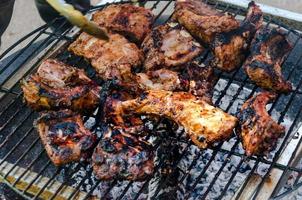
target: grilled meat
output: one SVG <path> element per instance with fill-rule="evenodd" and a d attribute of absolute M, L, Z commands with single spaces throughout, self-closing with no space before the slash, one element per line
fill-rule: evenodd
<path fill-rule="evenodd" d="M 205 43 L 210 44 L 214 37 L 217 33 L 228 32 L 235 29 L 239 27 L 239 22 L 231 15 L 227 13 L 223 13 L 219 12 L 215 9 L 199 0 L 177 0 L 174 15 L 180 24 L 184 26 L 192 35 L 200 39 Z"/>
<path fill-rule="evenodd" d="M 67 110 L 52 111 L 46 112 L 41 114 L 40 118 L 36 122 L 36 127 L 37 129 L 43 144 L 51 161 L 56 165 L 62 165 L 71 162 L 76 161 L 80 161 L 81 158 L 87 158 L 92 151 L 91 150 L 96 140 L 96 136 L 88 130 L 84 126 L 81 116 L 71 111 L 66 109 Z"/>
<path fill-rule="evenodd" d="M 249 3 L 249 7 L 247 15 L 245 19 L 241 24 L 239 28 L 232 30 L 228 32 L 217 34 L 214 39 L 212 45 L 211 43 L 211 48 L 214 53 L 215 57 L 213 65 L 220 69 L 224 71 L 231 71 L 237 68 L 242 64 L 245 59 L 249 49 L 250 43 L 256 32 L 261 26 L 263 20 L 263 16 L 262 12 L 258 6 L 257 6 L 253 1 Z"/>
<path fill-rule="evenodd" d="M 107 41 L 98 39 L 86 33 L 82 33 L 77 39 L 77 40 L 70 45 L 68 49 L 77 55 L 82 56 L 91 61 L 91 64 L 95 69 L 98 74 L 98 76 L 104 80 L 112 79 L 116 79 L 122 82 L 128 82 L 132 80 L 133 75 L 131 70 L 133 70 L 141 65 L 143 61 L 143 54 L 134 43 L 130 43 L 127 39 L 122 36 L 118 34 L 109 34 L 111 40 Z"/>
<path fill-rule="evenodd" d="M 187 76 L 190 82 L 189 87 L 189 92 L 191 93 L 198 98 L 201 99 L 210 104 L 212 104 L 212 98 L 214 86 L 217 79 L 217 77 L 215 77 L 213 68 L 209 65 L 208 61 L 206 60 L 205 62 L 200 65 L 195 62 L 194 62 L 187 64 L 186 71 L 186 75 L 184 76 Z"/>
<path fill-rule="evenodd" d="M 190 34 L 182 27 L 176 23 L 169 23 L 164 25 L 159 26 L 152 30 L 150 34 L 146 37 L 142 45 L 143 50 L 145 54 L 146 60 L 145 58 L 144 66 L 146 71 L 150 70 L 154 70 L 162 68 L 166 68 L 170 69 L 172 68 L 176 68 L 190 61 L 201 53 L 204 49 L 200 44 L 196 42 Z"/>
<path fill-rule="evenodd" d="M 161 69 L 153 71 L 149 71 L 145 73 L 138 73 L 134 75 L 135 79 L 130 83 L 125 83 L 123 86 L 136 94 L 140 94 L 147 90 L 155 90 L 178 91 L 185 91 L 190 92 L 197 97 L 202 99 L 211 104 L 212 94 L 213 89 L 216 79 L 214 75 L 213 68 L 207 64 L 205 65 L 204 63 L 200 65 L 195 62 L 184 65 L 185 70 L 181 73 L 173 71 L 166 69 Z"/>
<path fill-rule="evenodd" d="M 271 30 L 272 31 L 262 29 L 257 32 L 255 37 L 251 45 L 251 53 L 247 60 L 245 61 L 244 68 L 250 79 L 256 83 L 259 86 L 263 88 L 272 90 L 276 92 L 288 92 L 292 90 L 291 84 L 285 80 L 282 75 L 281 69 L 281 65 L 285 57 L 291 49 L 291 45 L 287 40 L 285 35 L 279 31 L 275 29 Z"/>
<path fill-rule="evenodd" d="M 181 77 L 177 72 L 166 69 L 158 69 L 160 70 L 153 71 L 149 71 L 146 73 L 137 73 L 136 76 L 136 81 L 140 88 L 145 91 L 146 90 L 165 90 L 169 91 L 182 90 L 188 90 L 189 85 L 189 81 Z"/>
<path fill-rule="evenodd" d="M 240 134 L 245 151 L 248 156 L 255 155 L 262 155 L 266 153 L 272 149 L 275 145 L 279 137 L 285 133 L 285 127 L 281 126 L 270 117 L 266 110 L 266 104 L 275 99 L 275 95 L 269 92 L 263 92 L 248 100 L 244 103 L 238 115 L 240 124 L 241 134 Z"/>
<path fill-rule="evenodd" d="M 83 70 L 78 69 L 67 65 L 59 61 L 51 59 L 43 61 L 37 72 L 21 82 L 21 87 L 24 93 L 24 99 L 31 108 L 38 111 L 41 110 L 68 108 L 76 111 L 85 112 L 93 111 L 99 102 L 99 96 L 100 88 L 97 84 L 87 77 Z"/>
<path fill-rule="evenodd" d="M 132 41 L 138 43 L 142 42 L 145 37 L 151 30 L 152 25 L 154 18 L 154 16 L 150 10 L 142 7 L 138 7 L 133 5 L 127 4 L 120 5 L 111 5 L 101 10 L 94 13 L 92 20 L 99 24 L 99 25 L 107 28 L 112 31 L 119 33 L 125 36 Z"/>
<path fill-rule="evenodd" d="M 138 98 L 131 100 L 123 101 L 115 104 L 112 110 L 111 116 L 117 124 L 123 124 L 123 116 L 129 114 L 149 114 L 157 116 L 166 117 L 174 121 L 178 124 L 184 127 L 185 131 L 195 144 L 201 148 L 205 148 L 217 141 L 221 141 L 227 139 L 231 136 L 233 128 L 237 125 L 237 119 L 221 110 L 210 105 L 203 100 L 199 100 L 192 94 L 185 92 L 174 92 L 159 90 L 151 90 L 145 92 Z"/>
<path fill-rule="evenodd" d="M 96 177 L 102 180 L 108 180 L 114 178 L 119 179 L 136 180 L 140 180 L 152 174 L 154 170 L 154 156 L 149 143 L 137 137 L 132 134 L 127 133 L 123 128 L 119 127 L 115 127 L 112 129 L 108 129 L 104 135 L 102 139 L 95 150 L 92 157 L 93 169 Z"/>

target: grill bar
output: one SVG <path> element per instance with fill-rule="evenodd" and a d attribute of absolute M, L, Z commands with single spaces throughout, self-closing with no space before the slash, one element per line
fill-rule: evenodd
<path fill-rule="evenodd" d="M 13 166 L 4 176 L 4 178 L 7 178 L 9 174 L 14 170 L 12 169 L 15 169 L 19 163 L 28 153 L 38 142 L 39 140 L 39 138 L 35 139 L 37 140 L 33 140 L 35 141 L 31 143 L 31 144 L 27 149 L 27 151 L 23 152 L 23 153 L 16 161 L 15 165 L 13 165 Z"/>
<path fill-rule="evenodd" d="M 12 185 L 15 186 L 24 176 L 30 169 L 38 160 L 39 159 L 40 159 L 43 154 L 44 152 L 45 154 L 45 149 L 42 149 L 36 158 L 32 160 L 28 167 L 24 170 L 24 172 L 14 181 Z"/>
<path fill-rule="evenodd" d="M 39 62 L 40 63 L 42 59 L 43 61 L 44 56 L 46 56 L 60 41 L 61 38 L 58 38 L 56 42 L 55 41 L 53 45 L 51 45 L 48 51 L 44 53 L 44 55 L 34 63 L 31 67 L 20 79 L 20 80 L 27 76 L 28 74 L 32 73 L 35 68 Z M 34 53 L 38 52 L 39 49 L 42 50 L 42 47 L 45 46 L 49 46 L 53 40 L 51 40 L 52 38 L 51 34 L 50 36 L 49 36 L 43 40 L 43 41 L 38 47 L 33 50 Z M 67 23 L 67 21 L 64 21 L 61 25 L 53 30 L 56 32 L 61 28 L 63 28 Z M 22 66 L 26 64 L 31 56 L 29 56 L 18 65 L 21 66 Z M 65 35 L 69 32 L 71 28 L 69 28 L 63 32 L 61 36 L 63 37 Z M 19 82 L 17 82 L 8 90 L 10 91 L 17 86 L 18 83 L 19 85 Z M 36 40 L 39 38 L 35 38 L 29 42 L 31 43 L 31 44 L 38 41 Z M 5 81 L 7 81 L 12 75 L 12 74 L 8 76 L 10 77 L 6 77 Z M 3 86 L 5 82 L 3 82 L 1 87 Z M 16 59 L 15 57 L 11 60 L 15 60 Z M 25 48 L 28 49 L 30 45 L 29 46 Z M 6 66 L 8 67 L 9 65 L 7 64 Z M 53 23 L 56 21 L 55 19 Z"/>
<path fill-rule="evenodd" d="M 35 54 L 40 50 L 42 50 L 42 47 L 49 42 L 51 42 L 52 36 L 50 35 L 45 39 L 43 43 L 41 43 L 33 52 L 32 50 L 32 55 L 28 56 L 24 61 L 24 63 L 28 61 L 31 56 Z M 3 68 L 0 72 L 1 73 L 11 65 L 16 59 L 17 58 L 27 49 L 25 48 L 24 48 Z M 44 33 L 42 32 L 41 32 L 31 41 L 32 42 L 28 44 L 27 48 L 29 48 L 33 43 L 35 41 Z M 13 71 L 13 73 L 10 73 L 10 75 L 6 77 L 6 78 L 1 84 L 5 83 L 8 79 L 12 77 L 16 71 Z M 57 30 L 61 29 L 62 28 L 67 24 L 66 20 L 65 22 L 61 24 Z M 49 45 L 48 43 L 47 47 Z"/>
<path fill-rule="evenodd" d="M 297 155 L 297 153 L 299 149 L 302 142 L 302 138 L 300 138 L 297 146 L 296 146 L 292 155 L 290 158 L 290 160 L 294 160 L 294 159 Z M 282 174 L 280 178 L 280 180 L 284 180 L 285 176 L 287 176 L 287 175 L 289 172 L 289 166 L 293 164 L 294 163 L 288 163 L 290 164 L 286 166 L 286 168 Z M 278 193 L 278 188 L 277 186 L 273 192 L 274 193 Z"/>
<path fill-rule="evenodd" d="M 66 178 L 65 180 L 58 188 L 54 194 L 53 192 L 53 194 L 50 198 L 50 200 L 54 199 L 57 195 L 63 188 L 63 187 L 67 186 L 65 185 L 67 180 Z M 71 170 L 68 170 L 69 174 L 68 175 L 67 177 L 70 177 L 80 169 L 81 165 L 79 164 L 78 163 L 72 172 L 69 172 Z M 38 194 L 36 198 L 40 197 L 39 196 Z"/>

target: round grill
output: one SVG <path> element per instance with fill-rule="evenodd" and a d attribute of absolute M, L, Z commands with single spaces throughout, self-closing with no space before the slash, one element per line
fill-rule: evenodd
<path fill-rule="evenodd" d="M 55 167 L 48 158 L 38 135 L 33 125 L 33 121 L 37 118 L 37 113 L 29 109 L 22 101 L 22 93 L 19 82 L 23 78 L 34 72 L 41 61 L 49 57 L 60 59 L 69 64 L 83 67 L 93 79 L 94 73 L 89 65 L 85 60 L 71 55 L 67 50 L 68 45 L 78 36 L 78 28 L 70 27 L 64 19 L 56 19 L 53 23 L 62 23 L 55 30 L 50 29 L 50 25 L 45 25 L 33 31 L 17 42 L 0 56 L 0 180 L 5 182 L 12 188 L 26 198 L 39 199 L 87 199 L 93 197 L 105 199 L 144 199 L 148 198 L 161 199 L 232 199 L 243 199 L 260 197 L 267 198 L 271 196 L 278 199 L 286 195 L 290 195 L 302 185 L 300 178 L 302 171 L 299 158 L 301 151 L 300 144 L 302 140 L 299 127 L 302 121 L 301 106 L 302 96 L 302 39 L 299 33 L 265 16 L 265 27 L 275 26 L 284 29 L 294 47 L 292 51 L 285 60 L 282 66 L 285 76 L 294 85 L 294 90 L 287 95 L 279 95 L 269 108 L 269 112 L 275 120 L 285 126 L 287 131 L 284 137 L 279 140 L 277 148 L 266 157 L 254 157 L 246 158 L 239 139 L 235 137 L 228 141 L 220 143 L 209 149 L 200 150 L 189 141 L 180 137 L 172 137 L 169 132 L 181 132 L 181 129 L 176 129 L 174 125 L 164 120 L 154 124 L 154 131 L 167 133 L 165 138 L 150 137 L 146 139 L 152 140 L 156 154 L 156 170 L 154 176 L 140 182 L 116 180 L 106 181 L 97 180 L 93 175 L 91 166 L 87 163 L 75 163 L 60 167 Z M 244 102 L 260 90 L 257 86 L 251 83 L 241 68 L 231 73 L 215 72 L 219 78 L 214 89 L 213 101 L 216 106 L 234 115 Z M 151 9 L 156 16 L 154 26 L 164 23 L 170 19 L 173 11 L 174 1 L 141 1 L 138 5 Z M 239 20 L 245 15 L 246 10 L 223 4 L 206 1 L 221 11 L 233 13 Z M 98 134 L 102 134 L 102 124 L 99 120 L 100 112 L 90 116 L 85 116 L 86 126 Z M 90 15 L 93 11 L 104 8 L 107 4 L 92 9 L 86 14 Z M 25 46 L 20 51 L 14 51 L 21 45 Z M 196 59 L 201 62 L 206 58 L 202 56 Z M 170 173 L 163 173 L 167 168 Z"/>

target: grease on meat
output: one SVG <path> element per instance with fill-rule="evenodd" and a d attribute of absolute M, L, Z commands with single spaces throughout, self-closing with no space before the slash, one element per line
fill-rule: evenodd
<path fill-rule="evenodd" d="M 142 7 L 138 7 L 133 5 L 127 4 L 123 4 L 121 5 L 110 5 L 107 7 L 94 13 L 92 20 L 101 26 L 107 28 L 112 31 L 114 31 L 123 35 L 135 42 L 138 43 L 142 42 L 145 37 L 151 30 L 152 25 L 154 18 L 154 16 L 150 10 Z"/>
<path fill-rule="evenodd" d="M 179 125 L 184 127 L 185 131 L 195 144 L 201 148 L 205 148 L 216 142 L 225 140 L 231 137 L 233 130 L 237 123 L 237 119 L 231 115 L 228 114 L 219 109 L 212 106 L 202 100 L 198 100 L 195 96 L 187 92 L 174 92 L 159 90 L 151 90 L 145 92 L 138 98 L 132 100 L 128 100 L 117 103 L 115 105 L 111 111 L 111 116 L 115 121 L 117 123 L 123 124 L 123 116 L 127 114 L 146 114 L 169 118 Z"/>
<path fill-rule="evenodd" d="M 178 0 L 176 3 L 174 17 L 176 17 L 179 23 L 185 27 L 192 35 L 200 39 L 204 42 L 208 44 L 212 41 L 214 37 L 217 33 L 228 32 L 235 29 L 239 27 L 239 22 L 231 15 L 227 13 L 222 13 L 218 11 L 214 8 L 199 0 Z"/>
<path fill-rule="evenodd" d="M 275 29 L 271 30 L 266 29 L 262 29 L 257 32 L 255 37 L 251 45 L 251 53 L 245 62 L 244 68 L 249 78 L 259 86 L 266 89 L 269 89 L 276 92 L 288 92 L 292 90 L 291 84 L 283 78 L 281 67 L 284 57 L 288 54 L 291 49 L 291 45 L 287 40 L 285 35 L 279 31 Z"/>
<path fill-rule="evenodd" d="M 250 44 L 256 32 L 262 25 L 263 18 L 263 14 L 259 7 L 252 0 L 249 4 L 247 15 L 245 19 L 237 29 L 232 30 L 228 32 L 217 34 L 214 39 L 212 45 L 211 43 L 211 48 L 216 58 L 213 61 L 213 65 L 218 68 L 224 71 L 231 71 L 241 66 L 245 59 L 249 50 Z"/>
<path fill-rule="evenodd" d="M 132 134 L 127 133 L 122 127 L 114 127 L 111 129 L 109 128 L 105 133 L 103 137 L 94 152 L 92 157 L 93 169 L 96 177 L 102 180 L 119 179 L 136 180 L 140 180 L 145 178 L 153 174 L 154 168 L 154 155 L 152 151 L 152 146 L 147 142 Z"/>
<path fill-rule="evenodd" d="M 159 90 L 175 91 L 178 90 L 188 90 L 189 86 L 189 81 L 181 77 L 177 72 L 166 69 L 158 69 L 160 70 L 153 71 L 149 71 L 146 73 L 137 73 L 136 76 L 136 81 L 139 87 L 143 90 L 152 90 L 150 89 Z"/>
<path fill-rule="evenodd" d="M 248 156 L 255 155 L 261 155 L 265 154 L 274 148 L 279 137 L 285 133 L 285 127 L 279 124 L 273 120 L 266 110 L 266 104 L 270 102 L 275 99 L 276 95 L 269 92 L 262 92 L 246 101 L 243 105 L 238 115 L 240 126 L 241 131 L 240 135 L 245 151 Z"/>
<path fill-rule="evenodd" d="M 146 60 L 145 58 L 144 66 L 146 71 L 160 69 L 160 68 L 175 69 L 186 63 L 190 61 L 196 57 L 203 52 L 204 48 L 200 44 L 196 42 L 194 38 L 182 27 L 178 24 L 173 22 L 167 24 L 158 26 L 152 30 L 150 34 L 146 37 L 142 45 L 142 48 L 145 54 Z"/>
<path fill-rule="evenodd" d="M 37 111 L 54 109 L 69 108 L 76 111 L 85 112 L 93 111 L 99 103 L 99 96 L 100 88 L 97 84 L 87 77 L 83 70 L 72 67 L 53 59 L 48 59 L 43 61 L 36 73 L 21 82 L 21 87 L 24 93 L 24 99 L 29 107 Z"/>
<path fill-rule="evenodd" d="M 118 34 L 109 34 L 109 41 L 98 39 L 86 33 L 81 33 L 79 37 L 70 45 L 68 49 L 78 56 L 82 56 L 89 60 L 90 60 L 91 64 L 95 69 L 99 77 L 103 79 L 103 80 L 116 79 L 122 82 L 130 82 L 133 78 L 132 70 L 134 70 L 142 64 L 143 60 L 143 53 L 134 43 L 130 43 L 127 39 L 122 36 Z"/>
<path fill-rule="evenodd" d="M 41 114 L 40 118 L 36 122 L 36 127 L 48 155 L 52 162 L 56 165 L 61 165 L 76 161 L 80 161 L 82 158 L 85 159 L 92 153 L 92 148 L 96 140 L 96 136 L 87 129 L 85 127 L 83 123 L 82 119 L 80 115 L 75 113 L 70 110 L 61 110 L 57 111 L 52 111 L 46 112 Z"/>
<path fill-rule="evenodd" d="M 196 64 L 198 63 L 194 62 L 187 64 L 186 71 L 186 77 L 187 75 L 189 82 L 190 80 L 189 88 L 189 92 L 191 93 L 199 99 L 201 99 L 210 104 L 212 104 L 212 99 L 214 86 L 217 79 L 218 78 L 214 75 L 214 71 L 213 68 L 209 65 L 208 61 L 205 61 L 205 62 L 201 64 Z"/>

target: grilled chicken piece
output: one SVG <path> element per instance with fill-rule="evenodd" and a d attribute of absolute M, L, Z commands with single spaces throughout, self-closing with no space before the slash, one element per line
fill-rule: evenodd
<path fill-rule="evenodd" d="M 213 69 L 209 64 L 207 60 L 205 62 L 200 65 L 195 62 L 194 62 L 187 64 L 186 71 L 185 73 L 188 78 L 190 82 L 189 87 L 189 92 L 191 93 L 199 99 L 201 99 L 210 104 L 212 104 L 212 101 L 213 91 L 217 78 L 214 74 L 214 70 Z"/>
<path fill-rule="evenodd" d="M 53 163 L 58 166 L 71 162 L 76 161 L 80 161 L 80 159 L 88 157 L 96 140 L 96 136 L 88 130 L 84 126 L 81 116 L 71 111 L 66 109 L 67 110 L 52 111 L 46 112 L 41 114 L 40 118 L 36 122 L 36 127 L 37 129 L 43 144 L 44 145 L 48 155 Z"/>
<path fill-rule="evenodd" d="M 266 110 L 266 104 L 275 99 L 275 95 L 269 92 L 263 92 L 246 101 L 243 105 L 238 115 L 239 120 L 240 124 L 241 134 L 240 134 L 245 151 L 248 156 L 255 155 L 262 155 L 267 153 L 274 148 L 279 137 L 285 133 L 285 127 L 281 126 L 270 117 Z"/>
<path fill-rule="evenodd" d="M 108 129 L 107 131 L 95 150 L 92 157 L 93 169 L 96 177 L 102 180 L 119 179 L 136 180 L 140 180 L 152 174 L 154 170 L 154 155 L 152 151 L 152 146 L 147 142 L 133 135 L 126 132 L 123 128 L 119 127 L 115 127 L 112 129 Z"/>
<path fill-rule="evenodd" d="M 199 100 L 192 94 L 185 92 L 174 92 L 159 90 L 151 90 L 147 91 L 138 98 L 117 103 L 113 108 L 111 115 L 117 124 L 123 124 L 123 116 L 129 114 L 149 114 L 162 117 L 166 117 L 174 121 L 179 125 L 183 126 L 186 132 L 195 144 L 201 148 L 205 148 L 217 141 L 221 141 L 230 138 L 233 129 L 237 123 L 237 118 L 225 113 L 221 110 L 210 105 L 203 100 Z"/>
<path fill-rule="evenodd" d="M 216 67 L 224 71 L 231 71 L 237 68 L 242 64 L 245 59 L 249 49 L 250 43 L 256 32 L 260 28 L 262 24 L 263 18 L 263 14 L 259 7 L 253 1 L 249 3 L 249 7 L 247 15 L 245 19 L 241 24 L 239 28 L 232 30 L 228 32 L 217 34 L 214 39 L 212 45 L 211 43 L 211 48 L 214 53 L 215 57 L 213 64 Z"/>
<path fill-rule="evenodd" d="M 188 90 L 189 86 L 189 81 L 181 77 L 177 72 L 166 69 L 158 69 L 160 70 L 153 71 L 149 71 L 146 73 L 137 73 L 136 76 L 136 81 L 139 87 L 143 90 L 165 90 L 169 91 L 182 90 Z"/>
<path fill-rule="evenodd" d="M 132 80 L 133 73 L 130 71 L 138 67 L 142 64 L 143 60 L 143 54 L 134 43 L 130 43 L 127 39 L 122 36 L 118 34 L 109 34 L 110 40 L 106 41 L 98 39 L 86 33 L 82 33 L 75 42 L 74 42 L 69 46 L 69 50 L 78 56 L 82 56 L 91 61 L 91 64 L 95 69 L 98 74 L 98 76 L 104 80 L 112 79 L 116 79 L 122 82 L 128 82 Z"/>
<path fill-rule="evenodd" d="M 176 91 L 178 90 L 183 91 L 187 91 L 189 88 L 189 80 L 185 78 L 184 78 L 178 73 L 177 72 L 166 69 L 161 69 L 153 71 L 149 71 L 145 73 L 137 73 L 133 74 L 132 80 L 130 80 L 127 82 L 117 83 L 121 90 L 125 90 L 131 93 L 134 97 L 142 93 L 143 91 L 148 90 L 154 89 L 155 90 L 161 90 Z"/>
<path fill-rule="evenodd" d="M 200 44 L 196 42 L 192 36 L 182 27 L 176 23 L 169 23 L 164 25 L 161 25 L 152 30 L 150 34 L 146 37 L 142 45 L 143 50 L 146 58 L 144 63 L 146 71 L 151 70 L 155 70 L 161 68 L 166 68 L 170 69 L 172 68 L 176 68 L 190 61 L 201 53 L 204 49 Z"/>
<path fill-rule="evenodd" d="M 36 73 L 21 82 L 21 87 L 24 93 L 24 99 L 31 108 L 38 111 L 45 110 L 67 108 L 80 112 L 86 112 L 93 111 L 99 103 L 99 96 L 100 88 L 97 84 L 87 77 L 83 70 L 72 67 L 53 59 L 48 59 L 43 61 Z"/>
<path fill-rule="evenodd" d="M 227 13 L 222 13 L 213 8 L 200 0 L 177 0 L 176 4 L 174 16 L 178 21 L 182 25 L 194 36 L 202 40 L 204 43 L 209 44 L 217 33 L 228 32 L 235 29 L 239 27 L 239 22 L 231 15 Z"/>
<path fill-rule="evenodd" d="M 185 68 L 184 73 L 180 73 L 166 69 L 161 69 L 154 71 L 149 71 L 145 73 L 139 73 L 135 74 L 135 79 L 133 82 L 122 85 L 137 94 L 141 94 L 143 92 L 147 90 L 155 90 L 178 91 L 185 91 L 190 92 L 197 97 L 202 99 L 211 104 L 211 102 L 214 84 L 216 79 L 214 75 L 213 68 L 208 65 L 203 64 L 199 65 L 195 61 L 184 66 Z"/>
<path fill-rule="evenodd" d="M 251 53 L 247 60 L 245 61 L 244 68 L 250 79 L 256 83 L 259 86 L 263 88 L 272 90 L 276 92 L 288 92 L 292 90 L 291 84 L 284 79 L 282 75 L 281 69 L 281 65 L 285 57 L 291 49 L 291 45 L 287 40 L 285 35 L 279 31 L 275 29 L 271 30 L 272 31 L 262 29 L 258 31 L 251 45 Z"/>
<path fill-rule="evenodd" d="M 138 7 L 133 5 L 127 4 L 120 5 L 111 5 L 93 14 L 92 20 L 101 26 L 105 27 L 112 31 L 119 33 L 123 35 L 132 41 L 138 43 L 142 42 L 145 37 L 151 30 L 152 25 L 154 18 L 154 16 L 150 10 L 142 7 Z"/>

